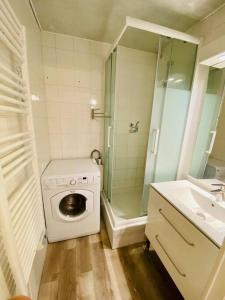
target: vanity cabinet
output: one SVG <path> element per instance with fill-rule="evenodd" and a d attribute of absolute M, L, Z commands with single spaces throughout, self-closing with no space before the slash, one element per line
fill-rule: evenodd
<path fill-rule="evenodd" d="M 196 227 L 169 202 L 164 198 L 155 190 L 151 187 L 149 204 L 148 209 L 148 220 L 145 232 L 148 239 L 183 296 L 187 300 L 196 300 L 200 299 L 219 252 L 219 248 L 210 240 Z"/>

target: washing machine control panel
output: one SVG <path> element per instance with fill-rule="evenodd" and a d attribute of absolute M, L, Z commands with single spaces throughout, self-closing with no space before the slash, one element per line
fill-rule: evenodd
<path fill-rule="evenodd" d="M 76 180 L 75 179 L 71 179 L 70 181 L 70 185 L 76 185 Z"/>
<path fill-rule="evenodd" d="M 63 177 L 53 178 L 49 178 L 45 180 L 45 184 L 46 188 L 55 188 L 65 186 L 78 186 L 89 185 L 94 183 L 94 176 L 90 176 L 90 175 L 88 176 L 73 176 Z"/>
<path fill-rule="evenodd" d="M 88 184 L 90 180 L 90 182 L 91 182 L 90 178 L 89 178 L 85 176 L 81 177 L 78 177 L 70 179 L 69 184 L 72 185 L 79 185 Z"/>

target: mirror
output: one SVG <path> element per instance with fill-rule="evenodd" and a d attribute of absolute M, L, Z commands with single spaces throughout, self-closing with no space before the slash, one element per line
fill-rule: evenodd
<path fill-rule="evenodd" d="M 207 85 L 202 104 L 202 108 L 196 138 L 189 175 L 199 179 L 217 179 L 225 182 L 225 106 L 224 95 L 225 73 L 225 69 L 221 69 L 210 67 L 209 69 Z"/>

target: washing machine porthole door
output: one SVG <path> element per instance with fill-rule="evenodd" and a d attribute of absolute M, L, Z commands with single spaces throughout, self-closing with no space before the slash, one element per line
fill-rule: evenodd
<path fill-rule="evenodd" d="M 86 211 L 86 203 L 87 199 L 84 195 L 77 193 L 72 193 L 74 194 L 69 194 L 62 198 L 59 204 L 59 209 L 61 213 L 65 216 L 75 217 L 78 216 L 82 214 Z"/>

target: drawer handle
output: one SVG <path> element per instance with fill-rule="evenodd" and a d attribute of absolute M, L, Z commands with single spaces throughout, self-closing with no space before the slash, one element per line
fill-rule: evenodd
<path fill-rule="evenodd" d="M 176 270 L 179 274 L 180 275 L 183 277 L 186 277 L 186 274 L 180 271 L 179 269 L 169 255 L 162 244 L 159 239 L 159 235 L 155 235 L 155 237 L 158 243 L 168 258 Z"/>
<path fill-rule="evenodd" d="M 179 235 L 189 246 L 194 246 L 194 243 L 188 241 L 177 229 L 165 215 L 162 211 L 161 207 L 158 211 L 159 211 L 159 212 L 171 226 Z"/>

